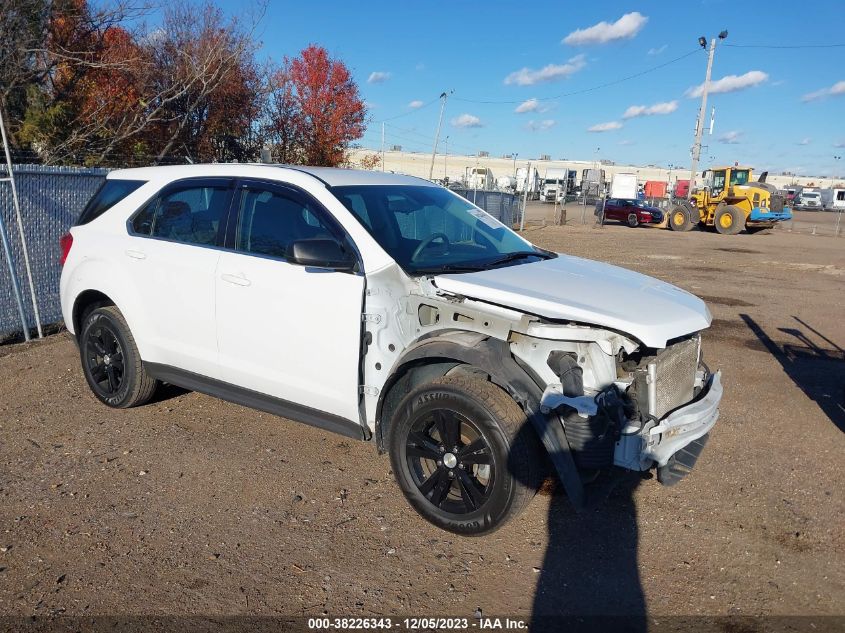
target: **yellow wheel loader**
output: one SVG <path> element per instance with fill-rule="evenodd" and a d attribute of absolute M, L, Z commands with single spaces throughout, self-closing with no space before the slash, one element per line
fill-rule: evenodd
<path fill-rule="evenodd" d="M 784 198 L 775 187 L 765 182 L 768 172 L 764 172 L 758 181 L 752 181 L 752 168 L 734 166 L 730 167 L 715 167 L 703 172 L 704 186 L 694 191 L 689 199 L 681 202 L 672 208 L 668 216 L 669 227 L 676 231 L 689 231 L 696 225 L 715 228 L 720 234 L 737 234 L 744 229 L 751 232 L 773 227 L 775 223 L 792 219 L 791 210 L 785 206 Z"/>

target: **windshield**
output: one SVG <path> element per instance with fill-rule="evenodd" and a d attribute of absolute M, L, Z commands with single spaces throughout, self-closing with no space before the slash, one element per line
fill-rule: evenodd
<path fill-rule="evenodd" d="M 372 236 L 397 263 L 410 273 L 460 272 L 483 269 L 508 262 L 524 262 L 551 257 L 551 254 L 538 250 L 497 220 L 458 195 L 439 187 L 407 185 L 332 186 L 331 191 L 356 217 Z"/>
<path fill-rule="evenodd" d="M 749 174 L 748 170 L 734 170 L 731 172 L 730 185 L 742 185 L 747 184 L 748 180 Z"/>

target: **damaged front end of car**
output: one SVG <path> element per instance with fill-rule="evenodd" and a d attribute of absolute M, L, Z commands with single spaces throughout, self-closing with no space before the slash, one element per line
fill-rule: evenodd
<path fill-rule="evenodd" d="M 691 471 L 718 417 L 722 390 L 720 372 L 712 374 L 702 360 L 700 332 L 670 341 L 661 349 L 644 348 L 625 336 L 587 327 L 595 333 L 598 340 L 591 342 L 518 341 L 514 353 L 521 352 L 534 368 L 544 359 L 544 364 L 558 380 L 548 380 L 541 400 L 541 411 L 548 416 L 556 416 L 563 427 L 575 463 L 582 474 L 615 466 L 634 471 L 646 471 L 656 468 L 658 480 L 665 485 L 674 485 Z"/>

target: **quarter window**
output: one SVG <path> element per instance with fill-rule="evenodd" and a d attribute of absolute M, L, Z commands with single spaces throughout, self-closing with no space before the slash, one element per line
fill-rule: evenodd
<path fill-rule="evenodd" d="M 86 206 L 77 221 L 77 225 L 83 225 L 94 220 L 116 204 L 145 184 L 145 181 L 133 180 L 125 180 L 107 179 Z"/>
<path fill-rule="evenodd" d="M 242 193 L 236 241 L 236 247 L 238 251 L 281 258 L 287 257 L 290 246 L 294 241 L 316 238 L 333 238 L 332 231 L 328 228 L 319 211 L 310 204 L 270 190 L 248 189 Z"/>

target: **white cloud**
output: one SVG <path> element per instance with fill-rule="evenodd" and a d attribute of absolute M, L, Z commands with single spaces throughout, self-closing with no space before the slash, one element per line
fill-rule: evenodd
<path fill-rule="evenodd" d="M 574 45 L 602 44 L 616 40 L 633 38 L 643 27 L 649 19 L 638 12 L 632 12 L 624 15 L 615 22 L 611 23 L 602 21 L 588 28 L 575 30 L 562 40 L 562 44 Z"/>
<path fill-rule="evenodd" d="M 516 113 L 521 113 L 534 112 L 539 111 L 541 107 L 539 102 L 536 98 L 532 98 L 525 101 L 516 107 L 514 111 Z"/>
<path fill-rule="evenodd" d="M 665 51 L 668 47 L 667 43 L 662 45 L 662 46 L 654 48 L 649 49 L 648 53 L 647 54 L 651 56 L 659 55 Z"/>
<path fill-rule="evenodd" d="M 623 140 L 619 141 L 618 145 L 623 146 L 630 146 L 635 144 L 635 142 L 631 140 L 625 139 L 627 140 Z"/>
<path fill-rule="evenodd" d="M 586 67 L 586 56 L 581 54 L 571 58 L 564 64 L 550 64 L 538 70 L 534 70 L 526 67 L 511 73 L 505 78 L 504 83 L 508 85 L 514 84 L 522 86 L 533 85 L 538 83 L 558 80 L 566 78 Z"/>
<path fill-rule="evenodd" d="M 758 70 L 754 70 L 741 75 L 729 75 L 715 81 L 711 80 L 710 84 L 709 93 L 713 94 L 734 92 L 756 86 L 768 80 L 769 76 L 767 73 Z M 693 98 L 701 97 L 703 90 L 703 83 L 697 86 L 689 88 L 685 93 L 686 97 Z"/>
<path fill-rule="evenodd" d="M 825 98 L 831 96 L 845 95 L 845 81 L 839 81 L 830 87 L 821 89 L 804 95 L 801 100 L 807 102 Z"/>
<path fill-rule="evenodd" d="M 408 105 L 408 107 L 413 109 L 417 109 L 423 106 L 424 102 L 420 100 L 412 100 Z"/>
<path fill-rule="evenodd" d="M 451 122 L 452 126 L 460 128 L 474 128 L 483 127 L 481 120 L 476 116 L 466 113 L 452 119 Z"/>
<path fill-rule="evenodd" d="M 385 82 L 391 78 L 391 73 L 382 71 L 374 71 L 368 76 L 367 83 L 373 84 Z"/>
<path fill-rule="evenodd" d="M 426 67 L 424 63 L 420 62 L 421 63 L 416 64 L 415 68 L 418 72 L 419 71 L 425 70 Z"/>
<path fill-rule="evenodd" d="M 597 124 L 592 126 L 587 129 L 588 132 L 604 132 L 617 130 L 623 127 L 622 123 L 615 121 L 608 122 Z"/>
<path fill-rule="evenodd" d="M 545 119 L 547 120 L 538 121 L 530 120 L 526 126 L 526 128 L 532 131 L 544 131 L 550 129 L 556 125 L 556 121 L 551 119 Z"/>
<path fill-rule="evenodd" d="M 812 139 L 808 137 L 804 138 L 796 144 L 803 146 L 810 145 L 812 141 Z"/>
<path fill-rule="evenodd" d="M 741 142 L 740 139 L 742 135 L 742 132 L 733 130 L 735 131 L 729 131 L 721 135 L 718 139 L 719 143 L 730 144 L 737 144 Z"/>
<path fill-rule="evenodd" d="M 677 110 L 678 102 L 674 99 L 673 101 L 656 103 L 650 106 L 639 105 L 631 106 L 627 109 L 623 115 L 623 119 L 628 119 L 642 116 L 661 115 L 669 114 Z"/>
<path fill-rule="evenodd" d="M 845 148 L 845 141 L 841 141 L 834 143 L 833 147 L 838 148 Z"/>

